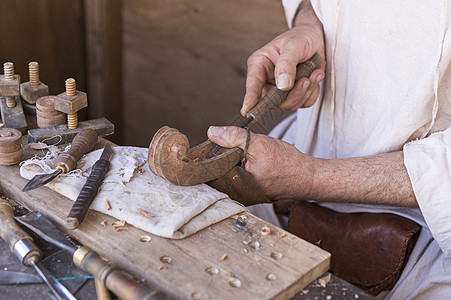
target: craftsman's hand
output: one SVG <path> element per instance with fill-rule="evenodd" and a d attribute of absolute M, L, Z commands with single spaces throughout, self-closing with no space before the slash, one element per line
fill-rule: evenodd
<path fill-rule="evenodd" d="M 245 165 L 245 169 L 254 175 L 257 182 L 264 192 L 270 199 L 275 200 L 285 198 L 308 199 L 313 177 L 313 158 L 302 153 L 292 145 L 280 140 L 263 135 L 250 132 L 251 136 L 247 154 L 247 161 Z M 210 127 L 208 131 L 208 138 L 213 142 L 227 148 L 236 147 L 245 148 L 247 136 L 246 130 L 238 127 Z"/>
<path fill-rule="evenodd" d="M 259 98 L 265 94 L 275 83 L 280 90 L 291 90 L 286 99 L 278 108 L 294 111 L 302 107 L 308 107 L 313 105 L 318 97 L 320 91 L 319 84 L 323 79 L 325 66 L 324 59 L 324 38 L 322 25 L 316 16 L 311 6 L 310 1 L 306 0 L 301 3 L 301 6 L 295 21 L 295 26 L 290 30 L 280 35 L 262 48 L 253 53 L 248 60 L 248 67 L 246 85 L 246 93 L 244 97 L 241 113 L 244 116 L 251 108 L 257 104 Z M 311 58 L 317 52 L 323 59 L 323 63 L 321 68 L 312 72 L 310 78 L 301 78 L 295 83 L 294 81 L 297 65 Z"/>
<path fill-rule="evenodd" d="M 347 202 L 377 204 L 410 207 L 418 207 L 416 200 L 404 162 L 403 152 L 399 151 L 364 157 L 358 157 L 327 159 L 315 158 L 304 154 L 293 146 L 283 141 L 258 134 L 251 133 L 247 155 L 246 170 L 253 174 L 257 182 L 267 196 L 273 200 L 283 199 L 312 200 L 334 202 Z M 236 147 L 245 148 L 248 133 L 244 129 L 237 127 L 209 127 L 208 136 L 210 140 L 224 147 Z"/>

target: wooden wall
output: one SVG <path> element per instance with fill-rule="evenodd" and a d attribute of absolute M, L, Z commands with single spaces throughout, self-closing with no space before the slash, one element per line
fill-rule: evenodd
<path fill-rule="evenodd" d="M 14 61 L 18 72 L 27 81 L 27 63 L 33 60 L 39 61 L 41 69 L 41 80 L 50 86 L 50 93 L 55 94 L 64 91 L 64 80 L 68 77 L 76 77 L 79 89 L 88 92 L 88 118 L 105 116 L 116 125 L 116 133 L 112 138 L 116 143 L 147 147 L 155 131 L 163 125 L 175 127 L 187 135 L 193 146 L 205 140 L 207 127 L 214 124 L 223 125 L 231 124 L 238 115 L 244 93 L 247 56 L 287 28 L 280 0 L 125 0 L 15 0 L 0 2 L 0 62 Z M 264 133 L 281 117 L 272 114 L 267 123 L 253 128 Z"/>
<path fill-rule="evenodd" d="M 209 125 L 228 125 L 238 116 L 244 94 L 247 57 L 255 50 L 262 46 L 279 33 L 287 29 L 280 0 L 174 0 L 169 2 L 165 0 L 133 0 L 123 2 L 123 55 L 124 135 L 124 140 L 127 144 L 147 146 L 156 130 L 165 124 L 176 128 L 187 135 L 192 145 L 198 144 L 206 139 L 206 131 Z"/>

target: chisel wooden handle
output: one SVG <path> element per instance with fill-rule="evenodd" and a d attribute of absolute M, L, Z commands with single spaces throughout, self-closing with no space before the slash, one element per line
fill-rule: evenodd
<path fill-rule="evenodd" d="M 97 143 L 98 136 L 95 130 L 89 129 L 84 129 L 76 135 L 72 142 L 70 149 L 66 152 L 60 154 L 55 161 L 55 168 L 61 169 L 65 173 L 69 172 L 75 168 L 78 160 L 86 153 Z"/>
<path fill-rule="evenodd" d="M 76 229 L 81 223 L 83 221 L 88 210 L 97 193 L 100 186 L 105 176 L 108 171 L 110 164 L 110 160 L 100 159 L 93 166 L 90 174 L 80 193 L 72 207 L 66 220 L 67 226 L 70 229 Z"/>
<path fill-rule="evenodd" d="M 74 254 L 73 259 L 75 264 L 83 270 L 88 272 L 96 278 L 107 288 L 111 291 L 119 298 L 123 300 L 158 300 L 167 299 L 167 297 L 164 293 L 150 289 L 134 280 L 128 275 L 111 265 L 102 260 L 97 254 L 86 247 L 80 247 Z"/>
<path fill-rule="evenodd" d="M 12 207 L 7 200 L 0 199 L 0 235 L 2 239 L 6 242 L 11 251 L 24 265 L 28 266 L 28 259 L 33 256 L 41 257 L 42 252 L 34 245 L 33 240 L 27 233 L 20 228 L 14 219 L 13 211 Z"/>
<path fill-rule="evenodd" d="M 280 90 L 274 85 L 267 93 L 259 102 L 256 106 L 251 109 L 246 115 L 247 118 L 251 117 L 255 120 L 258 121 L 268 113 L 272 109 L 276 107 L 282 103 L 286 98 L 289 92 Z M 306 77 L 308 78 L 313 71 L 321 67 L 322 63 L 322 59 L 320 55 L 314 54 L 309 60 L 298 65 L 295 80 Z"/>

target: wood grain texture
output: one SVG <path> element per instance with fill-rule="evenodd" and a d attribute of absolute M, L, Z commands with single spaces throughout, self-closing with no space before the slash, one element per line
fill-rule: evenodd
<path fill-rule="evenodd" d="M 122 26 L 122 3 L 128 1 L 114 0 L 84 0 L 85 34 L 86 43 L 88 88 L 89 92 L 88 98 L 89 104 L 88 109 L 90 118 L 107 117 L 117 128 L 112 140 L 116 142 L 120 142 L 122 138 L 123 115 L 122 110 L 123 105 L 127 105 L 125 102 L 134 100 L 127 97 L 125 99 L 122 94 Z"/>
<path fill-rule="evenodd" d="M 178 129 L 185 134 L 193 145 L 199 144 L 206 139 L 206 131 L 209 125 L 227 125 L 233 123 L 238 116 L 245 90 L 246 61 L 248 56 L 287 28 L 281 4 L 279 0 L 199 0 L 189 1 L 177 0 L 169 2 L 162 0 L 132 0 L 123 2 L 123 69 L 124 121 L 124 144 L 147 146 L 155 132 L 164 124 Z M 266 122 L 255 126 L 260 132 L 268 131 L 281 116 L 273 113 Z"/>
<path fill-rule="evenodd" d="M 177 299 L 191 299 L 200 295 L 202 299 L 288 299 L 328 269 L 330 258 L 328 253 L 288 233 L 282 239 L 278 235 L 279 229 L 258 218 L 247 213 L 246 226 L 236 227 L 236 217 L 227 219 L 183 240 L 173 240 L 152 236 L 152 240 L 147 243 L 140 242 L 138 237 L 150 234 L 126 224 L 128 230 L 117 232 L 110 227 L 115 219 L 97 212 L 89 211 L 84 222 L 77 230 L 71 231 L 70 235 L 109 260 L 117 266 L 130 273 L 150 287 L 158 289 Z M 7 196 L 32 210 L 39 210 L 63 230 L 65 225 L 65 217 L 73 202 L 45 187 L 25 193 L 20 192 L 26 181 L 18 175 L 18 165 L 9 167 L 0 167 L 0 188 Z M 272 232 L 266 236 L 260 234 L 263 226 L 268 226 Z M 233 287 L 230 282 L 235 283 L 240 280 L 241 287 Z M 164 256 L 172 258 L 169 263 L 165 262 Z M 101 226 L 102 219 L 106 221 L 107 226 Z M 217 268 L 217 275 L 209 268 Z"/>

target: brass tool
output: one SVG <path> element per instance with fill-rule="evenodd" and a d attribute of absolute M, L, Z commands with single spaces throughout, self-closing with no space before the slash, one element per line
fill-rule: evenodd
<path fill-rule="evenodd" d="M 259 103 L 250 110 L 246 115 L 247 118 L 241 126 L 239 126 L 243 128 L 250 124 L 254 120 L 258 121 L 264 116 L 272 109 L 276 107 L 282 103 L 286 98 L 289 92 L 280 90 L 274 85 L 267 93 L 259 102 Z M 306 77 L 308 78 L 313 71 L 321 67 L 322 63 L 322 59 L 320 55 L 314 54 L 310 59 L 300 64 L 298 64 L 296 72 L 295 80 Z M 218 145 L 205 157 L 209 160 L 222 147 Z"/>
<path fill-rule="evenodd" d="M 89 207 L 94 199 L 103 180 L 105 176 L 108 171 L 110 164 L 110 160 L 113 154 L 113 150 L 109 144 L 106 144 L 100 158 L 95 163 L 92 167 L 91 172 L 79 195 L 73 205 L 66 220 L 67 222 L 67 227 L 70 229 L 74 229 L 78 228 L 81 223 L 84 219 Z"/>
<path fill-rule="evenodd" d="M 56 279 L 48 270 L 44 268 L 40 262 L 42 254 L 41 252 L 34 243 L 32 238 L 27 233 L 22 230 L 14 220 L 13 211 L 12 207 L 6 200 L 0 199 L 0 235 L 2 238 L 8 245 L 12 253 L 26 266 L 33 266 L 39 275 L 46 283 L 50 289 L 58 299 L 63 299 L 76 300 L 76 298 L 68 291 L 66 287 L 56 280 Z"/>
<path fill-rule="evenodd" d="M 17 221 L 29 228 L 39 235 L 48 242 L 68 252 L 73 256 L 73 260 L 76 265 L 83 270 L 91 274 L 100 281 L 103 285 L 114 293 L 119 298 L 125 300 L 136 300 L 140 299 L 153 300 L 160 300 L 167 299 L 166 295 L 159 291 L 152 290 L 136 281 L 120 270 L 102 260 L 98 254 L 83 246 L 78 249 L 71 245 L 64 236 L 61 231 L 39 212 L 33 212 L 20 217 L 16 217 Z"/>
<path fill-rule="evenodd" d="M 77 163 L 81 156 L 89 151 L 96 143 L 98 138 L 97 134 L 94 130 L 90 129 L 86 129 L 77 134 L 72 143 L 71 148 L 66 152 L 62 153 L 56 158 L 55 165 L 55 171 L 51 173 L 47 174 L 36 175 L 27 183 L 23 189 L 24 192 L 33 189 L 37 188 L 49 182 L 55 178 L 62 173 L 66 173 L 74 169 Z"/>

